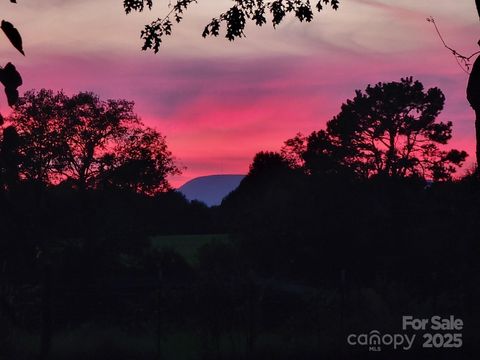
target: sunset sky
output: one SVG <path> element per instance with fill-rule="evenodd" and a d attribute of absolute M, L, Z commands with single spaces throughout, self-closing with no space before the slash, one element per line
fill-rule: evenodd
<path fill-rule="evenodd" d="M 141 51 L 142 42 L 138 36 L 143 25 L 167 13 L 166 0 L 158 0 L 156 7 L 141 14 L 125 15 L 121 0 L 21 0 L 17 5 L 4 2 L 0 5 L 3 18 L 12 22 L 22 32 L 26 58 L 16 52 L 5 39 L 1 44 L 4 63 L 12 61 L 22 73 L 24 84 L 21 90 L 46 88 L 64 91 L 68 94 L 86 90 L 95 92 L 102 98 L 123 98 L 135 101 L 136 111 L 147 124 L 155 127 L 164 134 L 179 164 L 187 168 L 181 176 L 171 179 L 175 187 L 196 176 L 215 174 L 244 174 L 255 153 L 261 150 L 278 150 L 286 139 L 300 132 L 306 134 L 322 128 L 339 110 L 343 101 L 354 96 L 354 90 L 382 81 L 396 81 L 409 75 L 423 82 L 426 87 L 438 86 L 444 91 L 447 101 L 440 120 L 454 122 L 452 146 L 470 152 L 469 167 L 474 157 L 474 115 L 465 98 L 467 75 L 457 65 L 454 58 L 442 45 L 427 17 L 433 16 L 449 45 L 468 55 L 478 50 L 479 26 L 473 0 L 342 0 L 338 12 L 329 9 L 316 14 L 314 22 L 305 25 L 289 18 L 275 30 L 269 25 L 259 29 L 252 24 L 246 28 L 247 37 L 231 43 L 221 37 L 203 40 L 201 33 L 205 24 L 233 3 L 228 0 L 201 0 L 187 11 L 183 23 L 175 26 L 174 33 L 157 55 Z M 2 96 L 2 108 L 7 107 Z"/>

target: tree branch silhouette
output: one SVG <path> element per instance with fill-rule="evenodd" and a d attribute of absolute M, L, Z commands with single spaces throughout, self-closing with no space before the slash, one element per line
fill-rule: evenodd
<path fill-rule="evenodd" d="M 214 18 L 205 27 L 202 33 L 203 37 L 219 35 L 222 24 L 226 27 L 225 37 L 231 42 L 237 38 L 245 37 L 245 28 L 248 21 L 252 22 L 257 26 L 261 26 L 267 23 L 267 14 L 270 14 L 273 27 L 278 26 L 285 18 L 289 14 L 293 14 L 295 18 L 301 22 L 310 22 L 313 18 L 313 14 L 315 9 L 319 12 L 323 9 L 324 5 L 330 5 L 334 10 L 338 9 L 340 0 L 318 0 L 313 7 L 310 0 L 275 0 L 271 1 L 259 0 L 231 0 L 235 3 L 230 9 Z M 145 41 L 142 50 L 152 49 L 157 54 L 163 41 L 164 36 L 168 36 L 172 34 L 173 22 L 180 23 L 183 19 L 184 13 L 192 3 L 198 3 L 198 0 L 177 0 L 173 7 L 171 2 L 167 5 L 172 8 L 163 18 L 159 18 L 146 25 L 141 33 L 141 38 Z M 142 11 L 147 7 L 151 10 L 153 4 L 153 0 L 124 0 L 124 7 L 125 11 L 128 15 L 131 11 Z"/>
<path fill-rule="evenodd" d="M 453 54 L 457 62 L 460 67 L 465 73 L 470 74 L 470 71 L 471 65 L 470 61 L 475 55 L 480 54 L 480 51 L 475 52 L 469 56 L 466 56 L 461 54 L 456 50 L 448 45 L 447 44 L 444 39 L 433 17 L 428 17 L 427 21 L 432 23 L 433 24 L 437 34 L 444 46 L 446 48 Z M 480 0 L 477 0 L 477 3 L 480 2 Z"/>

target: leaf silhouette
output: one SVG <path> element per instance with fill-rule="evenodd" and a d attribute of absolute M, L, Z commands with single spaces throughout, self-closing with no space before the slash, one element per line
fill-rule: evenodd
<path fill-rule="evenodd" d="M 15 105 L 18 100 L 19 96 L 18 90 L 14 88 L 5 87 L 5 93 L 7 97 L 8 105 L 11 106 Z"/>
<path fill-rule="evenodd" d="M 22 79 L 20 75 L 13 64 L 9 63 L 2 69 L 0 69 L 0 82 L 4 85 L 7 98 L 9 106 L 13 106 L 17 101 L 19 96 L 17 88 L 22 85 Z"/>
<path fill-rule="evenodd" d="M 3 20 L 2 21 L 0 27 L 3 31 L 14 47 L 23 55 L 25 55 L 24 50 L 23 52 L 22 40 L 21 36 L 19 32 L 10 22 Z"/>

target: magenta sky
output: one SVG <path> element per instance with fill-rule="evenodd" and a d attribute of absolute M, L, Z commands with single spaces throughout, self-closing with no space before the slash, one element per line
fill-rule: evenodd
<path fill-rule="evenodd" d="M 341 103 L 352 96 L 355 90 L 380 81 L 394 81 L 406 76 L 413 76 L 429 87 L 438 85 L 444 92 L 448 101 L 440 119 L 454 121 L 452 146 L 467 150 L 473 159 L 473 114 L 465 99 L 466 74 L 457 66 L 453 57 L 443 48 L 432 27 L 425 19 L 430 15 L 435 18 L 447 42 L 461 52 L 470 54 L 477 50 L 478 22 L 473 0 L 342 0 L 339 12 L 328 10 L 316 16 L 314 23 L 302 24 L 288 20 L 275 31 L 268 27 L 257 29 L 252 25 L 247 28 L 247 38 L 231 43 L 222 38 L 203 40 L 200 35 L 204 24 L 231 4 L 229 0 L 201 1 L 186 14 L 185 21 L 174 29 L 174 35 L 157 55 L 140 51 L 139 32 L 143 24 L 165 13 L 164 0 L 151 12 L 126 16 L 123 12 L 121 0 L 100 1 L 92 0 L 24 0 L 17 5 L 1 4 L 2 14 L 21 30 L 27 57 L 23 58 L 4 41 L 1 46 L 4 62 L 13 61 L 22 73 L 25 84 L 21 90 L 45 88 L 62 89 L 70 94 L 82 90 L 92 90 L 104 98 L 123 98 L 136 101 L 136 110 L 146 123 L 157 128 L 166 135 L 170 147 L 180 164 L 187 167 L 183 175 L 171 180 L 176 186 L 195 176 L 224 173 L 246 173 L 253 155 L 260 150 L 279 150 L 284 140 L 298 132 L 307 133 L 322 128 L 326 122 L 339 111 Z"/>

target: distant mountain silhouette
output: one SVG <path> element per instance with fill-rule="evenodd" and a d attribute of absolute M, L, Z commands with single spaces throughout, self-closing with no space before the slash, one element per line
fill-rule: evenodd
<path fill-rule="evenodd" d="M 183 193 L 188 200 L 198 200 L 203 202 L 209 206 L 219 205 L 224 197 L 237 188 L 241 181 L 246 176 L 242 175 L 212 175 L 208 176 L 204 176 L 195 178 L 187 182 L 176 190 Z"/>

